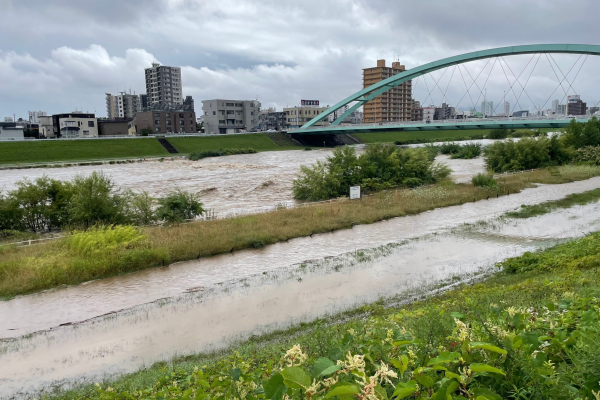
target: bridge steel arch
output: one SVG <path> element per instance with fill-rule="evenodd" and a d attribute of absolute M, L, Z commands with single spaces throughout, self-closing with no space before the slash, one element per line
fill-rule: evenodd
<path fill-rule="evenodd" d="M 337 125 L 364 104 L 391 89 L 403 83 L 434 71 L 455 65 L 478 60 L 504 56 L 543 53 L 560 53 L 593 55 L 600 56 L 600 45 L 574 44 L 538 44 L 536 45 L 526 45 L 496 48 L 463 54 L 439 60 L 408 70 L 379 82 L 359 91 L 336 104 L 298 129 L 293 133 L 309 133 L 308 128 L 321 121 L 336 111 L 352 102 L 357 102 L 334 121 L 331 125 Z"/>

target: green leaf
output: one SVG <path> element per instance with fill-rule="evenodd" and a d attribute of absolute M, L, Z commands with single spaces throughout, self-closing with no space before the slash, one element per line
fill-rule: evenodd
<path fill-rule="evenodd" d="M 470 346 L 473 349 L 482 349 L 494 352 L 500 354 L 507 354 L 507 351 L 491 344 L 486 343 L 482 343 L 476 342 L 478 343 L 471 343 Z"/>
<path fill-rule="evenodd" d="M 385 389 L 380 385 L 377 385 L 375 388 L 375 393 L 378 398 L 382 400 L 388 400 L 387 393 Z"/>
<path fill-rule="evenodd" d="M 274 400 L 281 400 L 286 392 L 288 388 L 284 383 L 284 379 L 281 374 L 277 373 L 271 377 L 264 387 L 265 395 L 267 399 Z"/>
<path fill-rule="evenodd" d="M 425 387 L 428 388 L 432 386 L 433 386 L 434 382 L 433 378 L 430 377 L 425 375 L 421 375 L 416 378 L 419 383 Z"/>
<path fill-rule="evenodd" d="M 472 372 L 490 372 L 505 375 L 505 373 L 499 369 L 486 364 L 478 363 L 474 363 L 469 366 Z"/>
<path fill-rule="evenodd" d="M 360 393 L 360 389 L 359 386 L 352 384 L 346 384 L 338 386 L 337 386 L 330 390 L 325 397 L 326 398 L 330 398 L 335 396 L 352 395 Z"/>
<path fill-rule="evenodd" d="M 207 383 L 209 382 L 203 379 L 198 379 L 197 382 L 199 385 L 207 388 L 210 387 L 209 383 Z"/>
<path fill-rule="evenodd" d="M 319 377 L 323 377 L 331 374 L 342 369 L 342 366 L 340 365 L 334 365 L 330 367 L 329 367 L 322 371 L 319 375 Z"/>
<path fill-rule="evenodd" d="M 437 400 L 447 400 L 448 396 L 455 392 L 458 387 L 460 386 L 458 382 L 454 380 L 446 380 L 442 385 L 438 391 L 432 396 L 432 399 Z"/>
<path fill-rule="evenodd" d="M 304 389 L 308 388 L 311 384 L 311 379 L 309 375 L 300 367 L 289 367 L 284 369 L 281 373 L 283 377 L 285 385 L 291 388 L 298 389 Z"/>
<path fill-rule="evenodd" d="M 452 317 L 458 319 L 464 318 L 464 315 L 458 312 L 451 312 L 450 315 Z"/>
<path fill-rule="evenodd" d="M 320 358 L 315 362 L 314 367 L 314 372 L 316 376 L 325 376 L 336 371 L 340 369 L 340 367 L 335 365 L 334 362 L 327 358 L 322 357 L 324 358 Z M 333 367 L 337 367 L 337 369 L 335 369 L 329 372 L 324 372 Z"/>
<path fill-rule="evenodd" d="M 476 398 L 476 399 L 483 400 L 503 400 L 502 397 L 490 390 L 486 388 L 478 387 L 474 388 L 473 387 L 473 392 Z"/>
<path fill-rule="evenodd" d="M 399 400 L 399 399 L 403 399 L 413 394 L 417 389 L 417 385 L 415 381 L 410 381 L 406 383 L 401 382 L 397 384 L 396 388 L 392 396 Z"/>
<path fill-rule="evenodd" d="M 242 373 L 242 372 L 240 369 L 236 368 L 232 369 L 231 368 L 229 375 L 230 373 L 230 375 L 234 381 L 238 381 Z"/>
<path fill-rule="evenodd" d="M 408 344 L 410 344 L 414 342 L 412 341 L 406 340 L 403 340 L 399 341 L 393 342 L 393 346 L 397 346 L 395 347 L 402 346 Z"/>
<path fill-rule="evenodd" d="M 429 361 L 427 365 L 430 366 L 430 365 L 447 363 L 449 362 L 453 362 L 460 358 L 460 354 L 457 352 L 442 352 L 439 356 L 430 360 Z"/>
<path fill-rule="evenodd" d="M 400 372 L 400 376 L 402 376 L 408 367 L 408 356 L 406 355 L 402 355 L 400 359 L 398 360 L 395 359 L 391 360 L 392 365 L 397 368 Z"/>
<path fill-rule="evenodd" d="M 450 371 L 446 370 L 445 374 L 446 378 L 451 379 L 455 379 L 459 381 L 460 382 L 462 382 L 462 380 L 461 376 L 457 374 Z"/>

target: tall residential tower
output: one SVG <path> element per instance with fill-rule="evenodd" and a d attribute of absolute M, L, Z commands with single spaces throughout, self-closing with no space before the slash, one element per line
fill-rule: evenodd
<path fill-rule="evenodd" d="M 181 67 L 176 67 L 162 66 L 157 63 L 153 63 L 151 68 L 145 69 L 146 87 L 148 106 L 151 106 L 159 104 L 166 107 L 172 107 L 182 105 L 184 100 L 182 94 Z"/>
<path fill-rule="evenodd" d="M 363 108 L 363 123 L 382 122 L 411 121 L 412 95 L 412 82 L 408 81 L 391 89 L 365 104 Z M 377 67 L 363 69 L 363 87 L 365 88 L 406 70 L 405 66 L 400 64 L 400 62 L 393 62 L 391 68 L 387 67 L 384 59 L 377 61 Z"/>

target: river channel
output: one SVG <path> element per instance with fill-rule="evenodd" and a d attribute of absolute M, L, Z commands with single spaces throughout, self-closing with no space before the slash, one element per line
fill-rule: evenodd
<path fill-rule="evenodd" d="M 0 368 L 0 398 L 22 398 L 27 393 L 89 382 L 132 371 L 175 356 L 218 349 L 245 338 L 352 308 L 359 305 L 409 292 L 419 294 L 442 281 L 452 282 L 489 271 L 497 261 L 600 229 L 600 204 L 572 208 L 525 220 L 508 220 L 498 216 L 523 204 L 533 204 L 600 187 L 600 177 L 559 185 L 544 185 L 505 197 L 440 209 L 331 233 L 296 239 L 255 250 L 250 250 L 147 270 L 122 276 L 15 298 L 0 305 L 0 365 L 10 368 Z"/>

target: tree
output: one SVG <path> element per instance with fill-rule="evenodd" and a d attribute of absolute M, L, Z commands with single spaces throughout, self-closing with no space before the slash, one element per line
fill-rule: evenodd
<path fill-rule="evenodd" d="M 143 136 L 148 136 L 152 134 L 153 133 L 151 128 L 147 127 L 146 127 L 142 129 L 141 128 L 140 135 Z"/>
<path fill-rule="evenodd" d="M 115 189 L 114 182 L 107 176 L 102 173 L 97 173 L 95 170 L 89 177 L 77 176 L 73 179 L 72 183 L 73 195 L 70 202 L 69 209 L 70 222 L 75 225 L 80 226 L 86 229 L 98 223 L 109 224 L 123 223 L 126 219 L 123 212 L 124 208 L 124 200 Z"/>
<path fill-rule="evenodd" d="M 178 189 L 170 193 L 165 197 L 158 200 L 159 206 L 156 211 L 157 218 L 168 223 L 180 223 L 186 220 L 193 219 L 204 212 L 203 206 L 196 194 L 186 192 L 180 189 Z"/>

